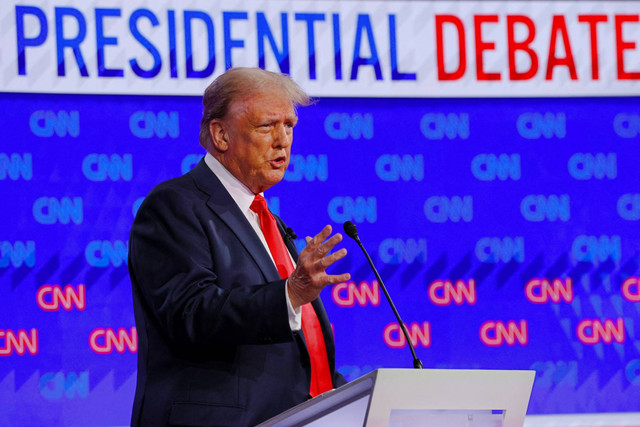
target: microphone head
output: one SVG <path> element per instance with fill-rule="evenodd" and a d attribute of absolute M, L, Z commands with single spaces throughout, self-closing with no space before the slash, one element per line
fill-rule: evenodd
<path fill-rule="evenodd" d="M 357 241 L 358 239 L 358 233 L 356 225 L 350 221 L 348 221 L 343 224 L 343 228 L 346 234 L 353 239 Z"/>

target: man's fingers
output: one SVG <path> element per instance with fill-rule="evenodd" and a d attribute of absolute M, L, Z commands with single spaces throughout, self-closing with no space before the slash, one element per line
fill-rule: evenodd
<path fill-rule="evenodd" d="M 330 225 L 326 225 L 322 230 L 321 232 L 314 236 L 311 240 L 307 242 L 307 246 L 311 246 L 311 249 L 315 249 L 318 245 L 322 244 L 327 237 L 331 234 L 332 230 L 331 226 Z"/>
<path fill-rule="evenodd" d="M 331 252 L 331 251 L 338 243 L 342 241 L 342 234 L 336 234 L 326 241 L 315 248 L 315 252 L 318 256 L 320 258 L 324 257 Z"/>
<path fill-rule="evenodd" d="M 329 275 L 324 273 L 317 277 L 313 282 L 309 284 L 309 287 L 314 288 L 319 288 L 319 290 L 329 285 L 330 285 L 347 281 L 351 278 L 350 273 L 347 273 L 335 275 Z"/>
<path fill-rule="evenodd" d="M 345 274 L 337 275 L 327 275 L 326 279 L 327 281 L 327 285 L 345 282 L 349 280 L 350 280 L 351 277 L 349 273 L 343 273 Z"/>
<path fill-rule="evenodd" d="M 322 248 L 323 252 L 326 253 L 330 252 L 338 243 L 342 241 L 342 235 L 338 233 L 338 234 L 333 235 L 330 239 L 326 240 L 323 244 L 319 246 L 319 249 Z"/>
<path fill-rule="evenodd" d="M 343 240 L 343 236 L 339 232 L 331 237 L 332 227 L 328 225 L 322 229 L 322 231 L 313 237 L 306 237 L 307 246 L 302 250 L 300 261 L 296 270 L 301 269 L 301 273 L 308 278 L 308 282 L 304 287 L 315 288 L 323 288 L 328 285 L 343 282 L 349 280 L 351 276 L 347 273 L 339 275 L 329 275 L 324 270 L 347 255 L 347 250 L 343 248 L 333 253 L 331 253 L 335 246 Z"/>
<path fill-rule="evenodd" d="M 338 251 L 335 252 L 330 255 L 323 258 L 320 261 L 322 265 L 323 269 L 325 269 L 337 261 L 345 257 L 347 253 L 347 249 L 343 248 Z"/>

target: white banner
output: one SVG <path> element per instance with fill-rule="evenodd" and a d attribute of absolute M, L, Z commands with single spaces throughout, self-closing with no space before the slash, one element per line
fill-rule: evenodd
<path fill-rule="evenodd" d="M 640 1 L 599 2 L 591 1 L 439 1 L 313 1 L 167 0 L 163 2 L 60 0 L 26 2 L 3 0 L 0 6 L 0 92 L 183 95 L 201 95 L 207 84 L 230 66 L 260 67 L 289 74 L 314 97 L 457 97 L 640 96 Z"/>

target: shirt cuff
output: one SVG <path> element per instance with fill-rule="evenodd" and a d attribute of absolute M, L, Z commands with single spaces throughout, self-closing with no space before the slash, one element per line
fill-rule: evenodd
<path fill-rule="evenodd" d="M 301 307 L 298 307 L 298 309 L 294 309 L 291 303 L 288 292 L 288 279 L 285 288 L 285 293 L 288 312 L 289 324 L 292 332 L 300 331 L 301 327 Z"/>

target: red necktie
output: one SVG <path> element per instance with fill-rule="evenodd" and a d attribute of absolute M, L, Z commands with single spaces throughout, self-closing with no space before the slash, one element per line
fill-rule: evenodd
<path fill-rule="evenodd" d="M 319 320 L 310 302 L 302 306 L 302 328 L 310 357 L 311 367 L 311 379 L 310 394 L 313 397 L 333 388 L 332 379 L 330 372 L 326 348 Z M 258 214 L 261 228 L 281 278 L 288 278 L 294 270 L 290 256 L 282 238 L 275 219 L 268 209 L 266 201 L 262 196 L 258 194 L 249 208 Z"/>

